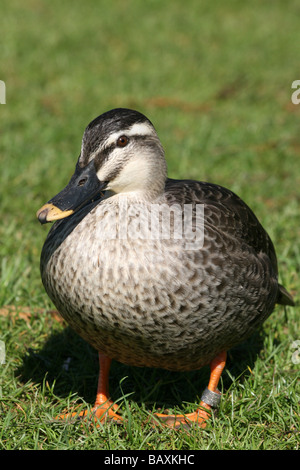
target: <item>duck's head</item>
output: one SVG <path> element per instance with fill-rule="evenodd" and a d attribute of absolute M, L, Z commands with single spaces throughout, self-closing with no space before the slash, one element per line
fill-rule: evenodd
<path fill-rule="evenodd" d="M 82 141 L 81 152 L 77 162 L 75 171 L 68 184 L 63 190 L 51 199 L 37 213 L 37 217 L 42 224 L 67 217 L 94 199 L 98 198 L 103 191 L 108 191 L 112 194 L 121 193 L 136 193 L 145 198 L 154 198 L 163 192 L 167 174 L 166 163 L 162 146 L 152 123 L 141 112 L 120 108 L 106 112 L 92 121 L 85 130 Z"/>

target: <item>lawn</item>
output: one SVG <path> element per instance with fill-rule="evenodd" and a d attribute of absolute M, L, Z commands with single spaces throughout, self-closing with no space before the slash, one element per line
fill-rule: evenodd
<path fill-rule="evenodd" d="M 0 104 L 1 219 L 0 236 L 0 339 L 5 345 L 6 360 L 0 367 L 0 449 L 198 450 L 203 449 L 299 449 L 299 374 L 300 360 L 295 341 L 299 341 L 300 204 L 300 106 L 292 103 L 292 81 L 299 79 L 300 2 L 289 0 L 240 2 L 236 0 L 210 2 L 167 0 L 64 1 L 4 0 L 2 4 L 0 80 L 6 83 L 6 104 Z M 254 210 L 273 240 L 277 251 L 281 281 L 295 297 L 297 307 L 278 307 L 257 334 L 231 352 L 222 381 L 223 399 L 218 413 L 205 429 L 192 429 L 188 432 L 153 426 L 149 422 L 149 412 L 165 407 L 187 413 L 194 409 L 207 383 L 208 370 L 179 374 L 158 370 L 133 368 L 114 362 L 111 371 L 111 395 L 119 401 L 125 418 L 124 426 L 108 424 L 92 430 L 80 423 L 70 424 L 55 421 L 54 417 L 65 409 L 94 404 L 98 368 L 96 352 L 72 332 L 56 315 L 41 283 L 39 271 L 39 255 L 50 225 L 40 226 L 34 215 L 38 208 L 64 187 L 73 171 L 80 149 L 82 134 L 86 125 L 99 114 L 113 107 L 130 107 L 145 113 L 154 124 L 165 148 L 170 177 L 191 178 L 222 184 L 239 194 Z"/>

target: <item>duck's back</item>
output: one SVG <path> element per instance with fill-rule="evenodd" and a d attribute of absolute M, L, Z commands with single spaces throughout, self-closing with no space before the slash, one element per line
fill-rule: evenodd
<path fill-rule="evenodd" d="M 223 233 L 226 238 L 231 237 L 240 244 L 241 253 L 245 244 L 253 249 L 258 254 L 264 254 L 268 256 L 274 276 L 277 276 L 277 263 L 275 251 L 272 241 L 262 226 L 253 212 L 241 198 L 231 191 L 219 185 L 210 183 L 190 180 L 180 180 L 168 179 L 166 182 L 165 195 L 170 204 L 177 203 L 181 205 L 186 204 L 203 204 L 205 213 L 205 224 L 211 226 L 221 234 Z"/>
<path fill-rule="evenodd" d="M 195 205 L 202 204 L 205 209 L 205 224 L 208 231 L 207 238 L 211 230 L 216 230 L 226 238 L 224 246 L 229 243 L 230 236 L 235 241 L 237 249 L 242 253 L 247 248 L 254 252 L 257 256 L 265 258 L 269 267 L 268 276 L 276 281 L 277 287 L 276 303 L 284 305 L 294 305 L 293 298 L 281 284 L 277 283 L 278 273 L 277 259 L 275 249 L 271 239 L 251 209 L 242 199 L 229 189 L 212 183 L 190 180 L 177 180 L 168 178 L 166 181 L 165 192 L 165 197 L 169 204 L 176 203 L 180 205 L 189 204 Z"/>

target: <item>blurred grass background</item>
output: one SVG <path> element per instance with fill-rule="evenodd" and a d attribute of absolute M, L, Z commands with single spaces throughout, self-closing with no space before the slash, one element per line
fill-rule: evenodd
<path fill-rule="evenodd" d="M 113 107 L 132 107 L 146 114 L 154 124 L 165 148 L 170 177 L 192 178 L 221 184 L 238 193 L 253 209 L 271 236 L 277 249 L 281 280 L 297 299 L 299 290 L 299 235 L 300 140 L 299 133 L 300 107 L 291 102 L 292 82 L 300 78 L 300 6 L 297 0 L 273 0 L 242 2 L 236 0 L 207 2 L 171 0 L 55 1 L 29 0 L 25 2 L 3 0 L 1 6 L 1 48 L 0 79 L 6 82 L 6 105 L 0 105 L 1 218 L 0 231 L 0 305 L 36 308 L 53 308 L 41 284 L 39 272 L 39 253 L 50 226 L 40 226 L 35 217 L 36 210 L 65 185 L 73 171 L 79 152 L 84 128 L 96 116 Z M 299 448 L 299 408 L 299 364 L 293 364 L 291 344 L 299 338 L 299 308 L 284 310 L 279 307 L 265 324 L 263 345 L 255 362 L 246 353 L 245 366 L 251 369 L 243 383 L 235 380 L 228 368 L 227 394 L 217 422 L 206 430 L 183 436 L 170 430 L 157 432 L 146 426 L 121 430 L 111 427 L 83 435 L 81 428 L 55 426 L 49 417 L 58 414 L 54 404 L 65 403 L 65 397 L 55 395 L 61 388 L 92 403 L 96 385 L 97 365 L 90 349 L 63 331 L 62 325 L 43 314 L 30 316 L 0 315 L 0 339 L 6 342 L 7 364 L 0 367 L 0 446 L 7 448 L 124 448 L 192 449 L 209 448 Z M 54 383 L 66 355 L 81 356 L 77 348 L 86 348 L 86 363 L 79 361 L 73 371 L 74 377 Z M 130 392 L 141 383 L 146 372 L 115 365 L 117 390 L 120 379 L 127 374 L 133 382 Z M 171 376 L 153 372 L 153 381 L 172 382 Z M 254 393 L 265 411 L 252 413 L 255 407 L 251 401 Z M 186 390 L 180 381 L 174 396 L 179 400 L 187 400 L 185 393 L 178 399 L 177 390 Z M 139 421 L 140 399 L 132 422 Z M 185 377 L 186 388 L 191 387 L 191 376 Z M 51 356 L 59 343 L 57 360 Z M 155 404 L 160 394 L 149 401 Z M 128 407 L 135 406 L 128 397 Z M 39 374 L 28 373 L 38 368 Z"/>

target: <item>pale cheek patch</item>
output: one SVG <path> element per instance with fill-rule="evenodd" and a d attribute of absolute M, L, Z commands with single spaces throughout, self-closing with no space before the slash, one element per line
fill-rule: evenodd
<path fill-rule="evenodd" d="M 97 176 L 100 181 L 110 181 L 113 176 L 116 172 L 117 166 L 118 168 L 119 163 L 118 159 L 114 157 L 113 153 L 112 153 L 109 159 L 101 166 L 97 172 Z"/>
<path fill-rule="evenodd" d="M 134 191 L 142 189 L 146 187 L 150 172 L 149 163 L 146 159 L 142 159 L 137 158 L 129 161 L 126 165 L 114 179 L 110 181 L 107 188 L 117 193 L 122 192 Z"/>

